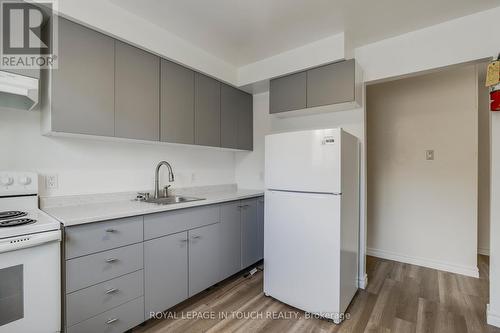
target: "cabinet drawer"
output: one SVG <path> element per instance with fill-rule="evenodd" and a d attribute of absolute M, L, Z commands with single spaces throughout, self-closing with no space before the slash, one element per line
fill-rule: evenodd
<path fill-rule="evenodd" d="M 66 254 L 66 259 L 70 259 L 76 257 L 106 250 L 135 243 L 142 242 L 143 238 L 143 217 L 140 216 L 111 220 L 103 222 L 93 223 L 65 228 Z"/>
<path fill-rule="evenodd" d="M 91 332 L 116 333 L 122 333 L 136 326 L 144 321 L 144 298 L 140 297 L 108 311 L 73 326 L 67 328 L 67 333 L 87 333 Z"/>
<path fill-rule="evenodd" d="M 83 321 L 103 312 L 137 298 L 143 295 L 143 270 L 140 270 L 75 292 L 66 295 L 66 315 L 67 327 Z"/>
<path fill-rule="evenodd" d="M 217 204 L 211 206 L 207 206 L 184 209 L 161 213 L 146 215 L 144 218 L 144 236 L 145 240 L 159 237 L 211 224 L 216 223 L 220 221 L 220 208 Z"/>
<path fill-rule="evenodd" d="M 143 244 L 141 243 L 90 255 L 69 260 L 66 263 L 66 293 L 68 293 L 129 273 L 143 268 Z"/>

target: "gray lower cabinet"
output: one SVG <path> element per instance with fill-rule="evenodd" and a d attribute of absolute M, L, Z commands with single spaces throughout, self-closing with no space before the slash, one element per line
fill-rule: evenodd
<path fill-rule="evenodd" d="M 145 278 L 145 319 L 151 318 L 151 313 L 163 311 L 188 298 L 188 233 L 187 231 L 150 240 L 144 243 L 144 254 L 145 266 L 144 270 Z"/>
<path fill-rule="evenodd" d="M 161 102 L 160 127 L 161 141 L 168 142 L 188 144 L 195 144 L 194 133 L 194 99 L 195 75 L 194 71 L 166 60 L 161 59 Z"/>
<path fill-rule="evenodd" d="M 257 213 L 258 235 L 258 259 L 260 260 L 264 258 L 264 222 L 265 218 L 264 199 L 263 197 L 257 199 Z"/>
<path fill-rule="evenodd" d="M 189 297 L 190 297 L 202 291 L 220 281 L 220 231 L 220 223 L 213 224 L 188 231 L 189 241 Z"/>
<path fill-rule="evenodd" d="M 249 266 L 260 260 L 260 234 L 259 236 L 260 229 L 258 221 L 258 214 L 257 199 L 247 199 L 241 201 L 241 265 L 241 269 Z"/>
<path fill-rule="evenodd" d="M 136 326 L 144 321 L 143 309 L 144 309 L 144 297 L 140 297 L 135 299 L 98 315 L 66 329 L 66 333 L 101 333 L 99 332 L 108 333 L 122 333 Z"/>
<path fill-rule="evenodd" d="M 232 202 L 221 204 L 221 215 L 220 238 L 220 253 L 221 275 L 221 279 L 224 279 L 238 272 L 241 268 L 241 216 L 240 207 L 241 205 L 239 201 Z"/>
<path fill-rule="evenodd" d="M 299 109 L 303 109 L 307 107 L 307 72 L 300 72 L 298 73 L 271 80 L 270 83 L 270 113 L 276 113 Z"/>
<path fill-rule="evenodd" d="M 123 332 L 151 318 L 155 313 L 164 311 L 262 259 L 263 251 L 263 204 L 262 197 L 183 209 L 74 226 L 65 228 L 64 246 L 65 264 L 64 323 L 67 332 Z"/>
<path fill-rule="evenodd" d="M 139 270 L 98 284 L 66 295 L 66 321 L 68 326 L 74 325 L 92 317 L 96 314 L 104 312 L 115 307 L 144 295 L 143 290 L 143 270 Z"/>
<path fill-rule="evenodd" d="M 195 144 L 200 145 L 220 147 L 221 141 L 221 125 L 220 127 L 221 111 L 220 105 L 221 99 L 221 83 L 202 74 L 196 72 L 195 77 Z"/>
<path fill-rule="evenodd" d="M 58 64 L 58 69 L 52 70 L 51 79 L 51 131 L 106 136 L 114 136 L 114 83 L 115 59 L 114 40 L 110 37 L 60 17 L 58 22 L 59 28 L 58 41 L 59 45 Z"/>
<path fill-rule="evenodd" d="M 308 70 L 307 75 L 307 107 L 312 107 L 349 102 L 355 100 L 355 59 L 343 61 L 323 66 Z"/>
<path fill-rule="evenodd" d="M 159 90 L 160 88 L 160 79 L 159 75 L 160 61 L 159 57 L 120 41 L 115 41 L 115 135 L 116 137 L 155 141 L 159 141 L 159 127 L 158 123 L 160 108 Z"/>

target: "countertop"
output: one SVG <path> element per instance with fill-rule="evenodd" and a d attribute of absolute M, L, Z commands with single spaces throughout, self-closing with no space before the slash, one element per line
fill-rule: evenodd
<path fill-rule="evenodd" d="M 65 205 L 61 204 L 53 206 L 43 207 L 40 208 L 51 216 L 59 221 L 65 226 L 72 226 L 94 222 L 127 217 L 181 209 L 244 199 L 262 196 L 264 194 L 262 190 L 234 189 L 232 188 L 219 191 L 214 191 L 203 193 L 189 193 L 190 196 L 206 198 L 203 200 L 166 205 L 161 205 L 137 201 L 130 199 L 102 202 L 82 202 Z"/>

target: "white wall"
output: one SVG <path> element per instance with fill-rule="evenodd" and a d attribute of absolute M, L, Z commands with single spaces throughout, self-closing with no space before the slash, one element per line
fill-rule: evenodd
<path fill-rule="evenodd" d="M 490 184 L 491 180 L 490 175 L 490 118 L 491 114 L 489 104 L 489 93 L 488 88 L 484 86 L 486 74 L 486 64 L 481 63 L 477 65 L 478 73 L 478 254 L 489 255 L 490 249 L 490 193 L 491 189 Z"/>
<path fill-rule="evenodd" d="M 364 70 L 366 82 L 379 80 L 418 72 L 476 60 L 484 58 L 489 58 L 497 54 L 500 49 L 500 38 L 492 37 L 492 31 L 500 31 L 500 7 L 463 17 L 440 24 L 363 46 L 355 49 L 355 57 Z"/>
<path fill-rule="evenodd" d="M 176 176 L 175 187 L 234 183 L 234 152 L 193 146 L 150 144 L 135 143 L 131 141 L 121 142 L 102 141 L 82 138 L 45 137 L 40 134 L 40 121 L 41 113 L 16 110 L 0 110 L 0 170 L 33 170 L 43 175 L 56 174 L 60 180 L 58 190 L 46 191 L 42 185 L 41 190 L 42 195 L 60 195 L 130 191 L 153 189 L 154 183 L 154 168 L 159 161 L 166 160 L 172 164 Z M 167 179 L 164 169 L 163 179 Z"/>
<path fill-rule="evenodd" d="M 384 258 L 478 277 L 477 260 L 477 97 L 477 78 L 475 65 L 469 65 L 434 73 L 368 86 L 366 96 L 368 159 L 368 254 Z M 425 150 L 433 149 L 436 157 L 433 161 L 426 160 Z"/>

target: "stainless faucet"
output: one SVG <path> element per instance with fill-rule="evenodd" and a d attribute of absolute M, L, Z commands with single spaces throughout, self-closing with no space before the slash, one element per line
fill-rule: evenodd
<path fill-rule="evenodd" d="M 161 166 L 165 165 L 166 166 L 167 166 L 169 173 L 169 182 L 173 182 L 174 180 L 174 174 L 171 165 L 166 161 L 162 161 L 157 165 L 155 173 L 155 187 L 154 198 L 157 199 L 160 197 L 159 192 L 160 192 L 159 187 L 159 173 Z"/>

